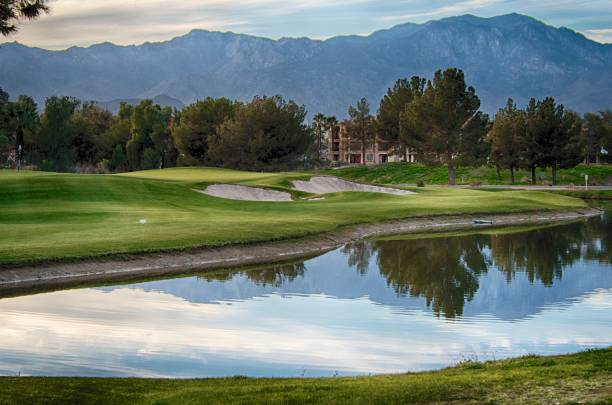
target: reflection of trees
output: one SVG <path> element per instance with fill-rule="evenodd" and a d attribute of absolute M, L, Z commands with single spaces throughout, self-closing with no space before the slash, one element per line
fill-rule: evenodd
<path fill-rule="evenodd" d="M 612 219 L 611 215 L 606 215 L 605 217 L 598 220 L 590 220 L 583 228 L 583 237 L 585 242 L 584 253 L 584 257 L 589 260 L 594 260 L 604 264 L 612 265 Z"/>
<path fill-rule="evenodd" d="M 285 283 L 289 283 L 293 281 L 298 277 L 304 276 L 305 266 L 303 261 L 298 263 L 284 264 L 275 265 L 259 270 L 255 270 L 244 272 L 248 279 L 260 285 L 265 286 L 270 285 L 276 287 L 280 287 Z"/>
<path fill-rule="evenodd" d="M 462 314 L 465 301 L 471 300 L 478 289 L 478 276 L 487 271 L 487 260 L 482 252 L 482 237 L 455 237 L 453 238 L 427 239 L 408 241 L 393 241 L 376 243 L 380 272 L 399 295 L 409 294 L 415 297 L 423 297 L 438 317 L 441 313 L 448 318 L 453 318 Z"/>
<path fill-rule="evenodd" d="M 573 264 L 579 259 L 594 260 L 608 264 L 612 263 L 612 225 L 609 218 L 597 219 L 556 227 L 542 228 L 526 232 L 503 234 L 492 236 L 476 235 L 425 239 L 404 241 L 358 242 L 347 245 L 342 251 L 348 256 L 348 262 L 362 274 L 367 271 L 370 259 L 376 254 L 380 273 L 397 294 L 424 298 L 436 315 L 442 314 L 449 318 L 461 316 L 465 302 L 473 298 L 479 287 L 478 278 L 493 264 L 506 275 L 508 282 L 513 280 L 517 272 L 525 272 L 530 283 L 538 280 L 547 286 L 552 286 L 554 280 L 562 277 L 563 268 Z"/>
<path fill-rule="evenodd" d="M 305 270 L 305 266 L 304 262 L 272 265 L 266 268 L 235 272 L 225 272 L 202 274 L 199 278 L 209 281 L 230 281 L 237 275 L 244 275 L 251 281 L 259 285 L 265 286 L 270 285 L 275 287 L 279 287 L 294 280 L 298 277 L 303 275 Z"/>
<path fill-rule="evenodd" d="M 525 272 L 530 282 L 540 280 L 545 286 L 552 286 L 555 279 L 561 279 L 564 267 L 572 265 L 578 260 L 595 260 L 608 264 L 612 263 L 612 228 L 608 218 L 602 220 L 595 218 L 588 221 L 570 224 L 562 227 L 541 228 L 530 232 L 500 235 L 491 237 L 491 254 L 493 262 L 501 271 L 505 273 L 509 282 L 513 279 L 517 272 Z"/>
<path fill-rule="evenodd" d="M 341 250 L 347 257 L 349 267 L 355 267 L 361 275 L 366 273 L 368 269 L 370 258 L 375 254 L 374 246 L 369 242 L 364 240 L 361 240 L 348 244 Z"/>

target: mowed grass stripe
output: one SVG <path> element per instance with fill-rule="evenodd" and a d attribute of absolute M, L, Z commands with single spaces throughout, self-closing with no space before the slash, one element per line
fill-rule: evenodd
<path fill-rule="evenodd" d="M 199 184 L 231 182 L 266 187 L 287 187 L 291 179 L 309 177 L 303 173 L 254 173 L 217 169 L 195 169 L 178 169 L 133 173 L 128 176 L 60 174 L 0 171 L 0 263 L 7 264 L 20 262 L 175 249 L 275 240 L 310 235 L 333 230 L 346 225 L 360 223 L 374 223 L 386 220 L 429 215 L 511 212 L 584 208 L 586 203 L 574 198 L 536 191 L 490 191 L 438 188 L 421 190 L 410 197 L 368 193 L 340 193 L 328 195 L 322 201 L 261 202 L 234 201 L 207 196 L 192 190 Z M 138 224 L 141 218 L 148 220 L 146 225 Z"/>

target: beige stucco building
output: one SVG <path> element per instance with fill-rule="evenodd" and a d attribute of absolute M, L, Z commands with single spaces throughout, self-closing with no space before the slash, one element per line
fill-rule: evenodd
<path fill-rule="evenodd" d="M 345 164 L 363 164 L 364 161 L 366 165 L 380 164 L 390 162 L 395 162 L 404 161 L 404 157 L 399 152 L 398 145 L 382 140 L 377 136 L 372 144 L 366 145 L 365 154 L 362 151 L 361 143 L 357 140 L 351 139 L 347 134 L 346 125 L 340 124 L 329 131 L 328 135 L 327 160 Z M 416 155 L 413 153 L 408 153 L 405 159 L 409 162 L 416 162 Z"/>

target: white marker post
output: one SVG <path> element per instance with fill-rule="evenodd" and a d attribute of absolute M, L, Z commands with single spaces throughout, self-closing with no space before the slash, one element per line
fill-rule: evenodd
<path fill-rule="evenodd" d="M 588 174 L 585 174 L 585 190 L 588 190 Z"/>

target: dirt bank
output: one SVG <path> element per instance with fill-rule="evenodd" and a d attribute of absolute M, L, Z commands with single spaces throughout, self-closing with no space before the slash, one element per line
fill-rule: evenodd
<path fill-rule="evenodd" d="M 581 209 L 572 211 L 554 212 L 537 212 L 514 214 L 443 216 L 414 218 L 392 221 L 376 224 L 364 224 L 344 227 L 334 232 L 311 237 L 284 241 L 199 249 L 186 252 L 141 254 L 119 259 L 99 259 L 73 263 L 51 263 L 11 268 L 0 268 L 0 296 L 10 295 L 16 291 L 21 291 L 62 287 L 84 283 L 128 280 L 147 277 L 283 261 L 319 254 L 334 249 L 357 239 L 379 235 L 429 232 L 496 226 L 529 224 L 571 220 L 599 215 L 601 211 L 594 209 Z M 492 225 L 473 225 L 474 219 L 486 219 L 494 221 Z"/>

